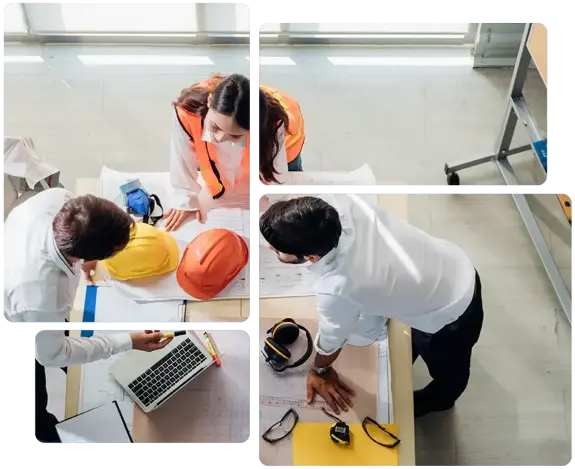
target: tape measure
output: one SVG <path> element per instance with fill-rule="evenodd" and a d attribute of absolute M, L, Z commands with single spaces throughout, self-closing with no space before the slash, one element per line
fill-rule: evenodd
<path fill-rule="evenodd" d="M 320 410 L 327 405 L 325 401 L 316 398 L 312 404 L 308 404 L 306 399 L 281 398 L 268 396 L 260 396 L 260 405 L 267 406 L 276 407 L 299 408 L 306 408 L 311 409 Z"/>
<path fill-rule="evenodd" d="M 351 440 L 351 436 L 349 427 L 344 421 L 340 419 L 336 416 L 326 411 L 325 408 L 322 408 L 323 413 L 337 422 L 330 428 L 330 437 L 333 442 L 337 444 L 346 446 L 350 445 Z"/>

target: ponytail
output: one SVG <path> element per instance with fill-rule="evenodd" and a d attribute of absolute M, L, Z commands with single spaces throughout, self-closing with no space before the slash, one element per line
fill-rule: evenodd
<path fill-rule="evenodd" d="M 259 162 L 260 176 L 264 183 L 278 182 L 275 176 L 278 172 L 274 166 L 274 162 L 280 150 L 280 131 L 289 132 L 289 118 L 281 103 L 272 96 L 260 89 L 259 96 L 260 94 L 260 157 Z"/>
<path fill-rule="evenodd" d="M 173 103 L 173 105 L 178 106 L 191 113 L 204 119 L 208 111 L 208 98 L 218 85 L 226 79 L 226 75 L 216 74 L 205 82 L 194 84 L 182 90 L 179 97 Z"/>

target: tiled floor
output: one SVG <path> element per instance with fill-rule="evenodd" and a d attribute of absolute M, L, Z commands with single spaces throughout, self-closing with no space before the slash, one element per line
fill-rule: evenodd
<path fill-rule="evenodd" d="M 566 464 L 571 454 L 571 329 L 557 310 L 556 299 L 510 196 L 453 196 L 409 196 L 409 221 L 435 235 L 456 241 L 470 253 L 483 279 L 486 318 L 482 337 L 474 353 L 472 378 L 468 389 L 452 412 L 428 416 L 417 423 L 417 460 L 419 464 Z M 267 66 L 262 69 L 262 82 L 281 87 L 299 99 L 305 116 L 308 136 L 304 153 L 306 169 L 350 169 L 367 160 L 380 180 L 408 183 L 444 184 L 443 162 L 488 153 L 498 132 L 510 72 L 506 70 L 475 71 L 448 67 L 402 68 L 360 67 L 335 67 L 325 60 L 325 55 L 352 55 L 352 50 L 306 49 L 264 51 L 268 55 L 290 55 L 297 66 Z M 5 110 L 6 134 L 33 136 L 38 150 L 63 171 L 63 182 L 71 188 L 78 177 L 97 177 L 103 163 L 120 170 L 167 171 L 170 103 L 183 87 L 215 71 L 249 73 L 246 48 L 195 48 L 192 52 L 176 48 L 133 48 L 120 51 L 109 48 L 49 47 L 24 49 L 7 48 L 5 54 L 42 55 L 44 64 L 5 64 Z M 570 231 L 552 195 L 530 200 L 556 260 L 567 279 L 571 276 Z M 156 66 L 122 66 L 88 67 L 78 62 L 77 54 L 139 54 L 208 55 L 216 65 L 208 67 Z M 526 91 L 542 128 L 546 128 L 544 88 L 533 73 Z M 494 168 L 487 166 L 462 172 L 463 183 L 501 182 Z M 422 362 L 415 363 L 415 381 L 420 387 L 428 379 Z M 534 164 L 523 155 L 521 178 L 528 181 Z M 48 378 L 56 394 L 64 386 L 60 374 Z M 55 397 L 52 408 L 61 413 L 61 403 Z"/>

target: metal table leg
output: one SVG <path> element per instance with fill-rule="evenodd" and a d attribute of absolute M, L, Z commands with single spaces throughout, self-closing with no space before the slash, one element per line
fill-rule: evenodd
<path fill-rule="evenodd" d="M 571 296 L 560 273 L 534 216 L 524 194 L 512 194 L 513 199 L 522 218 L 526 228 L 531 238 L 559 301 L 561 307 L 570 325 L 571 323 Z M 509 185 L 517 185 L 518 181 L 508 160 L 505 159 L 496 161 L 499 169 L 505 181 Z"/>
<path fill-rule="evenodd" d="M 448 185 L 459 185 L 459 178 L 457 171 L 492 161 L 496 164 L 504 180 L 507 185 L 519 185 L 519 182 L 508 160 L 508 156 L 525 151 L 531 148 L 537 155 L 546 172 L 546 141 L 541 135 L 525 101 L 522 93 L 531 61 L 531 56 L 527 46 L 531 27 L 531 23 L 527 23 L 524 31 L 508 94 L 508 101 L 501 131 L 498 137 L 493 154 L 466 161 L 445 165 Z M 571 325 L 571 296 L 566 286 L 524 195 L 514 194 L 512 196 L 549 278 L 567 320 Z M 518 120 L 523 124 L 529 136 L 530 144 L 514 149 L 510 149 L 512 139 Z"/>

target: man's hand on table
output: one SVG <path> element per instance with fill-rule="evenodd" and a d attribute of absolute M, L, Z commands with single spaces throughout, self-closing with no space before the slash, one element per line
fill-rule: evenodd
<path fill-rule="evenodd" d="M 132 341 L 132 348 L 135 350 L 139 350 L 149 352 L 158 350 L 162 349 L 169 344 L 172 340 L 172 338 L 165 339 L 163 333 L 159 331 L 153 331 L 149 330 L 144 332 L 134 332 L 130 334 Z"/>
<path fill-rule="evenodd" d="M 346 412 L 349 407 L 354 407 L 351 398 L 355 395 L 355 391 L 342 381 L 336 371 L 330 367 L 320 375 L 314 370 L 310 370 L 307 377 L 307 397 L 308 403 L 312 403 L 316 393 L 325 400 L 332 410 L 338 415 L 341 411 Z"/>

